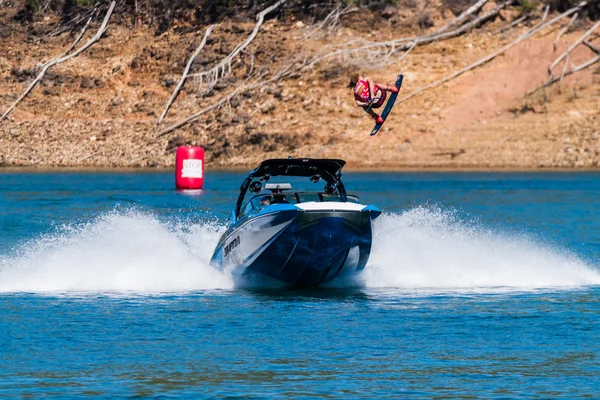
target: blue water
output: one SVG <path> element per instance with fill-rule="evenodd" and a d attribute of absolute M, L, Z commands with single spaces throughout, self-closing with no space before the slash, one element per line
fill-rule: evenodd
<path fill-rule="evenodd" d="M 243 173 L 208 172 L 205 191 L 191 195 L 175 192 L 171 173 L 0 173 L 0 397 L 176 397 L 329 398 L 536 397 L 549 398 L 600 397 L 600 270 L 600 220 L 597 216 L 600 173 L 346 173 L 347 189 L 385 211 L 376 224 L 376 237 L 371 259 L 360 281 L 310 291 L 242 285 L 207 265 L 237 195 Z"/>

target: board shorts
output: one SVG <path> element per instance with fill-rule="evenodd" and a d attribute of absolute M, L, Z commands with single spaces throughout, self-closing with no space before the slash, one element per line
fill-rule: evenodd
<path fill-rule="evenodd" d="M 374 93 L 375 97 L 380 99 L 377 102 L 372 104 L 371 108 L 378 108 L 382 106 L 386 100 L 387 92 L 376 85 L 375 84 Z"/>

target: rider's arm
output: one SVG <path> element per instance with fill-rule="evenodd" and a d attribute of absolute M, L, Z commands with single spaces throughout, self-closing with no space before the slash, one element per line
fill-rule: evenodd
<path fill-rule="evenodd" d="M 368 104 L 367 102 L 363 102 L 355 99 L 356 104 L 360 107 L 364 107 L 369 105 Z"/>

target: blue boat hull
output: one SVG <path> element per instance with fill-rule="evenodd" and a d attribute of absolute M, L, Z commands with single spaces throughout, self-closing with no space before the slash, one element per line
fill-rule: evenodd
<path fill-rule="evenodd" d="M 225 232 L 210 263 L 223 270 L 231 270 L 234 275 L 256 275 L 269 277 L 288 285 L 308 287 L 328 282 L 339 277 L 357 274 L 365 268 L 370 254 L 372 242 L 372 222 L 381 212 L 373 207 L 367 207 L 361 211 L 302 210 L 292 206 L 285 209 L 264 213 L 240 220 Z"/>

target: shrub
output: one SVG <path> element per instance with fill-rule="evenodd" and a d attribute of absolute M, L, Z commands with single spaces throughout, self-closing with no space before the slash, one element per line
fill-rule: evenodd
<path fill-rule="evenodd" d="M 537 4 L 531 1 L 527 0 L 522 0 L 520 5 L 518 7 L 521 12 L 521 13 L 525 14 L 529 13 L 537 8 Z"/>

